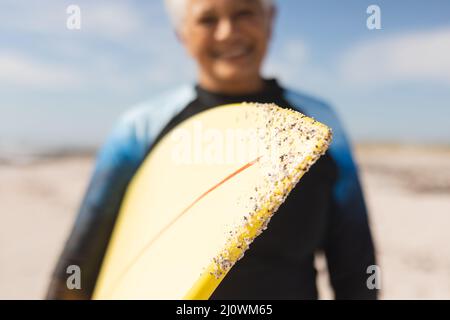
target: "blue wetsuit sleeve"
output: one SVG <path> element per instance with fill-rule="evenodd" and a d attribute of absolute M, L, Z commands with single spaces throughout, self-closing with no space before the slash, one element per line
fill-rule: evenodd
<path fill-rule="evenodd" d="M 78 213 L 75 223 L 55 269 L 47 295 L 48 299 L 89 299 L 93 292 L 95 284 L 112 231 L 128 184 L 145 156 L 145 148 L 137 139 L 135 129 L 131 122 L 123 119 L 116 127 L 98 154 L 93 174 Z M 80 267 L 81 273 L 81 289 L 67 289 L 66 280 L 69 276 L 66 272 L 68 265 L 76 265 Z"/>
<path fill-rule="evenodd" d="M 287 89 L 285 93 L 286 99 L 299 111 L 318 120 L 332 128 L 333 132 L 333 139 L 328 152 L 337 166 L 337 178 L 333 186 L 329 217 L 323 246 L 327 260 L 331 283 L 337 299 L 377 299 L 377 290 L 370 290 L 367 286 L 367 279 L 372 274 L 367 274 L 367 268 L 375 263 L 375 255 L 371 232 L 369 226 L 368 215 L 358 175 L 357 168 L 353 159 L 349 141 L 337 115 L 329 105 L 319 100 Z"/>
<path fill-rule="evenodd" d="M 376 289 L 368 289 L 367 280 L 371 274 L 367 274 L 367 268 L 375 263 L 374 247 L 368 220 L 368 215 L 356 166 L 353 159 L 350 145 L 336 116 L 333 127 L 336 132 L 336 140 L 330 149 L 331 153 L 338 168 L 338 177 L 334 186 L 332 203 L 328 222 L 324 248 L 327 260 L 331 283 L 334 289 L 336 299 L 376 299 L 378 293 Z"/>

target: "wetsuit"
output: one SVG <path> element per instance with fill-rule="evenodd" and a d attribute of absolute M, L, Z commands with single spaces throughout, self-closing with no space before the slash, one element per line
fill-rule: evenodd
<path fill-rule="evenodd" d="M 282 107 L 293 108 L 326 124 L 333 129 L 333 141 L 328 151 L 306 174 L 281 206 L 265 232 L 255 240 L 243 259 L 237 262 L 213 294 L 212 299 L 317 299 L 317 294 L 314 254 L 319 251 L 325 252 L 331 282 L 336 298 L 345 299 L 372 299 L 377 297 L 377 292 L 367 288 L 367 268 L 375 263 L 374 250 L 366 209 L 356 169 L 345 134 L 335 114 L 325 103 L 310 97 L 281 87 L 276 80 L 265 80 L 265 89 L 256 94 L 241 96 L 230 96 L 209 92 L 198 86 L 184 87 L 142 104 L 128 112 L 120 121 L 99 153 L 94 172 L 71 234 L 56 267 L 48 293 L 48 298 L 73 298 L 86 299 L 91 297 L 106 249 L 128 184 L 145 158 L 162 136 L 182 121 L 198 113 L 220 105 L 237 102 L 275 103 Z M 66 289 L 67 267 L 73 264 L 80 266 L 82 274 L 82 290 L 70 290 Z"/>

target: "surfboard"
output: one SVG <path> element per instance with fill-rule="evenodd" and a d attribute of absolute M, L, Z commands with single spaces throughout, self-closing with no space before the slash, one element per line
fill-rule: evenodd
<path fill-rule="evenodd" d="M 326 150 L 331 140 L 331 130 L 326 126 L 300 113 L 271 104 L 242 103 L 216 107 L 195 115 L 176 126 L 155 145 L 133 178 L 126 192 L 93 295 L 93 299 L 208 299 L 236 262 L 241 259 L 253 240 L 267 228 L 271 218 L 306 171 Z"/>

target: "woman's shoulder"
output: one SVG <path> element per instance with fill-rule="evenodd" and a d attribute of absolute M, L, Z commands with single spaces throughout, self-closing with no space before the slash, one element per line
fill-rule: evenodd
<path fill-rule="evenodd" d="M 122 120 L 129 123 L 137 123 L 158 121 L 175 112 L 182 108 L 195 98 L 195 91 L 193 85 L 184 85 L 173 89 L 156 94 L 152 97 L 129 108 L 121 117 Z"/>
<path fill-rule="evenodd" d="M 321 99 L 304 93 L 297 90 L 288 89 L 284 89 L 284 97 L 294 108 L 310 117 L 311 117 L 325 124 L 331 128 L 333 132 L 333 142 L 330 147 L 330 152 L 335 159 L 348 159 L 344 162 L 350 163 L 353 161 L 349 160 L 351 156 L 351 140 L 349 138 L 343 123 L 335 110 L 330 104 Z"/>
<path fill-rule="evenodd" d="M 184 85 L 168 91 L 155 95 L 151 98 L 129 108 L 119 119 L 117 126 L 119 126 L 133 132 L 134 138 L 144 144 L 151 144 L 158 134 L 173 117 L 185 107 L 188 103 L 194 99 L 195 95 L 194 87 L 190 85 Z"/>
<path fill-rule="evenodd" d="M 302 91 L 285 88 L 284 91 L 284 97 L 294 108 L 310 117 L 311 117 L 331 127 L 335 131 L 344 132 L 344 129 L 337 113 L 335 109 L 331 105 L 331 104 L 320 98 L 303 92 Z"/>
<path fill-rule="evenodd" d="M 327 114 L 325 113 L 335 114 L 334 110 L 331 106 L 326 100 L 321 98 L 299 90 L 285 87 L 283 91 L 284 98 L 292 104 L 296 108 L 304 110 L 305 113 L 312 112 L 311 116 L 314 116 L 314 114 Z"/>

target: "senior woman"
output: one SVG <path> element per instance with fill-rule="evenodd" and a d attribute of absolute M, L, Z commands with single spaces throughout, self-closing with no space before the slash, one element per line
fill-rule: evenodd
<path fill-rule="evenodd" d="M 261 75 L 261 68 L 271 36 L 275 11 L 274 4 L 269 0 L 168 0 L 166 4 L 178 37 L 197 66 L 197 85 L 179 88 L 146 102 L 123 117 L 99 153 L 95 169 L 75 224 L 55 270 L 47 298 L 60 299 L 87 299 L 91 297 L 101 265 L 127 185 L 153 146 L 173 127 L 197 113 L 225 104 L 246 101 L 250 102 L 271 103 L 295 109 L 332 127 L 334 134 L 334 141 L 329 150 L 310 170 L 284 203 L 266 231 L 255 240 L 245 257 L 236 264 L 213 294 L 214 299 L 314 299 L 318 297 L 314 259 L 316 253 L 322 251 L 326 256 L 331 284 L 337 299 L 374 299 L 378 294 L 367 285 L 368 267 L 375 264 L 374 249 L 365 205 L 356 169 L 344 131 L 331 108 L 319 100 L 284 88 L 274 79 L 264 79 Z M 66 286 L 66 270 L 69 265 L 79 265 L 82 271 L 81 289 L 69 290 Z"/>

